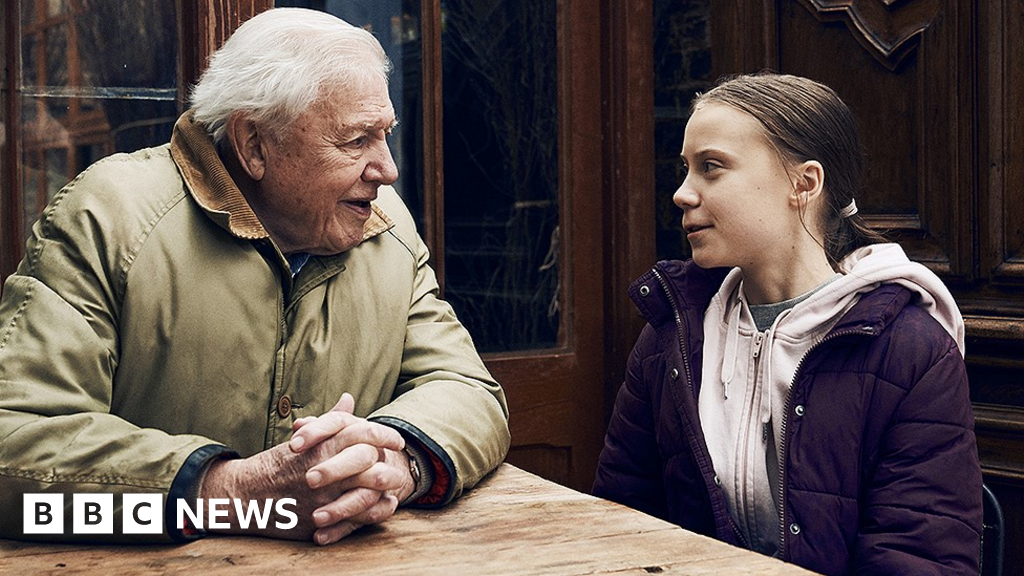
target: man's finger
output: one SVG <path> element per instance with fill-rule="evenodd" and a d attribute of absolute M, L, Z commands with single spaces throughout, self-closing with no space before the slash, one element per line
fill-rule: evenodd
<path fill-rule="evenodd" d="M 351 521 L 357 522 L 364 525 L 378 524 L 390 518 L 396 511 L 399 503 L 397 497 L 390 494 L 384 494 L 376 504 L 366 511 L 351 518 Z"/>
<path fill-rule="evenodd" d="M 292 426 L 293 432 L 298 430 L 310 422 L 315 421 L 317 417 L 313 416 L 307 416 L 295 420 Z"/>
<path fill-rule="evenodd" d="M 295 453 L 299 453 L 321 443 L 325 440 L 334 436 L 341 432 L 345 427 L 363 421 L 348 413 L 340 411 L 331 411 L 319 417 L 311 418 L 308 422 L 304 422 L 294 434 L 289 442 L 289 448 Z"/>
<path fill-rule="evenodd" d="M 313 539 L 317 544 L 322 546 L 334 543 L 347 536 L 363 525 L 355 522 L 343 521 L 327 527 L 316 530 L 313 535 Z"/>
<path fill-rule="evenodd" d="M 341 454 L 311 469 L 306 476 L 307 483 L 313 490 L 330 486 L 332 490 L 342 492 L 358 488 L 363 488 L 394 493 L 402 488 L 408 477 L 408 470 L 383 461 L 372 463 L 364 469 L 350 474 L 368 462 L 367 453 L 359 450 L 358 454 L 351 452 Z"/>
<path fill-rule="evenodd" d="M 306 474 L 307 485 L 314 490 L 328 485 L 345 482 L 347 489 L 355 485 L 382 490 L 392 489 L 392 484 L 401 477 L 394 468 L 378 460 L 378 449 L 368 444 L 357 444 L 346 449 L 310 469 Z M 365 476 L 357 479 L 361 475 Z"/>
<path fill-rule="evenodd" d="M 339 399 L 335 406 L 330 411 L 336 411 L 345 412 L 350 414 L 354 413 L 355 404 L 354 397 L 349 393 L 345 391 Z"/>
<path fill-rule="evenodd" d="M 377 491 L 364 488 L 357 488 L 346 492 L 334 500 L 314 510 L 312 517 L 314 525 L 318 528 L 327 528 L 339 522 L 348 521 L 365 513 L 378 504 L 384 495 Z"/>
<path fill-rule="evenodd" d="M 402 450 L 405 446 L 405 439 L 396 429 L 380 424 L 364 420 L 359 421 L 347 426 L 338 432 L 335 439 L 337 451 L 358 444 L 369 444 L 382 449 L 386 448 L 397 451 Z"/>

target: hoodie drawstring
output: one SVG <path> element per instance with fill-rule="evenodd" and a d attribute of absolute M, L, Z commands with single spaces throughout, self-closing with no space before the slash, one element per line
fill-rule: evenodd
<path fill-rule="evenodd" d="M 730 314 L 724 351 L 723 364 L 721 374 L 721 379 L 724 386 L 724 397 L 728 400 L 729 385 L 733 379 L 735 372 L 735 367 L 739 335 L 739 327 L 740 315 L 742 307 L 742 298 L 738 298 L 736 304 Z"/>

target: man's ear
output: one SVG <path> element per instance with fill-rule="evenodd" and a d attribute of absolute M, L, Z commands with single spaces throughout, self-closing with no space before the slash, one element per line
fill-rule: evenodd
<path fill-rule="evenodd" d="M 233 113 L 229 118 L 226 124 L 226 136 L 241 167 L 251 179 L 258 181 L 264 177 L 266 164 L 265 143 L 263 134 L 259 131 L 255 123 L 240 113 Z"/>
<path fill-rule="evenodd" d="M 808 160 L 794 167 L 792 170 L 794 190 L 790 200 L 798 207 L 805 208 L 813 202 L 823 197 L 825 175 L 823 167 L 817 160 Z"/>

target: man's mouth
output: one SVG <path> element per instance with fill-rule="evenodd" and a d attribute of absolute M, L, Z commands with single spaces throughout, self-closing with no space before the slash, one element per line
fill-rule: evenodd
<path fill-rule="evenodd" d="M 353 200 L 346 200 L 342 201 L 342 204 L 347 205 L 352 210 L 363 217 L 369 217 L 371 210 L 371 200 L 365 200 L 355 199 Z"/>
<path fill-rule="evenodd" d="M 687 234 L 691 234 L 712 227 L 708 225 L 684 225 L 684 229 Z"/>

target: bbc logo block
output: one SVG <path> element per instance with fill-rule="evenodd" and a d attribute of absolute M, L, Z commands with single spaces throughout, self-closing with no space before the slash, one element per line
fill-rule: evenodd
<path fill-rule="evenodd" d="M 71 494 L 71 532 L 77 534 L 113 534 L 115 513 L 114 494 Z M 64 534 L 65 509 L 63 494 L 23 494 L 23 534 Z M 143 494 L 122 494 L 122 520 L 120 528 L 123 534 L 159 534 L 163 532 L 163 502 L 161 494 Z"/>
<path fill-rule="evenodd" d="M 23 521 L 23 534 L 63 534 L 64 513 L 63 494 L 24 494 L 23 503 L 24 508 Z"/>
<path fill-rule="evenodd" d="M 161 494 L 122 494 L 123 510 L 122 514 L 123 534 L 159 534 L 163 532 L 163 503 Z"/>

